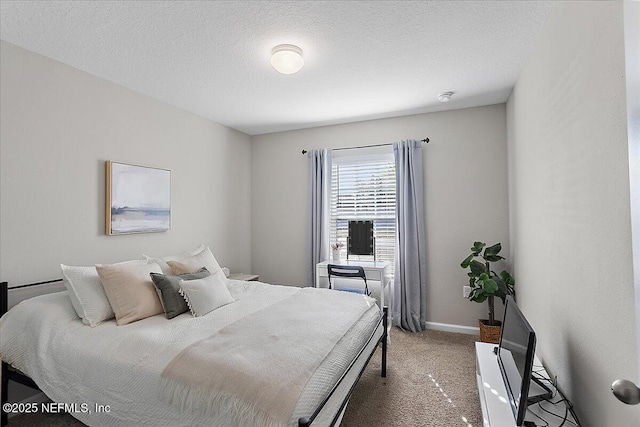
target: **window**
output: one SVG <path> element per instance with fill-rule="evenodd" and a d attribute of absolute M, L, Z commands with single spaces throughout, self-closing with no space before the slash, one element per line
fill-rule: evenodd
<path fill-rule="evenodd" d="M 396 222 L 395 218 L 396 205 L 395 163 L 392 154 L 383 155 L 334 156 L 332 168 L 330 218 L 330 235 L 331 243 L 340 242 L 346 245 L 342 250 L 345 256 L 348 231 L 348 220 L 373 220 L 376 252 L 376 260 L 389 262 L 392 273 L 394 261 Z M 371 257 L 350 255 L 349 259 L 371 259 Z"/>

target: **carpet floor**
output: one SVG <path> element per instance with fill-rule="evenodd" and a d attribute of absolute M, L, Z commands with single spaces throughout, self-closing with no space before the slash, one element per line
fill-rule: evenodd
<path fill-rule="evenodd" d="M 387 378 L 380 378 L 380 354 L 374 355 L 355 389 L 348 406 L 341 427 L 381 426 L 388 427 L 420 426 L 425 427 L 482 427 L 482 417 L 478 395 L 475 371 L 475 336 L 430 330 L 419 333 L 411 333 L 393 327 L 387 361 Z"/>
<path fill-rule="evenodd" d="M 476 385 L 474 336 L 429 330 L 421 333 L 409 333 L 393 327 L 387 362 L 387 378 L 380 378 L 380 348 L 374 355 L 354 391 L 342 422 L 341 427 L 395 426 L 446 427 L 478 427 L 482 425 L 482 418 Z M 58 427 L 81 427 L 85 425 L 66 414 L 45 415 L 41 414 L 23 414 L 10 419 L 9 427 L 30 427 L 35 426 Z"/>

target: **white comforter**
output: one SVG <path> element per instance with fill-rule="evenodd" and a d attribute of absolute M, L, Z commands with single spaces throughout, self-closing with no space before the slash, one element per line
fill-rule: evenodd
<path fill-rule="evenodd" d="M 84 325 L 76 315 L 66 292 L 45 295 L 22 302 L 10 310 L 0 321 L 0 357 L 32 378 L 54 402 L 87 405 L 72 415 L 89 425 L 106 426 L 226 426 L 239 425 L 234 420 L 215 414 L 209 417 L 193 412 L 184 412 L 162 401 L 158 387 L 162 370 L 184 348 L 247 315 L 254 313 L 295 293 L 298 288 L 269 285 L 257 282 L 230 281 L 230 291 L 237 301 L 200 318 L 194 318 L 187 313 L 170 320 L 160 315 L 122 326 L 116 326 L 115 321 L 108 321 L 94 328 Z M 304 389 L 289 423 L 296 426 L 298 417 L 310 415 L 348 366 L 377 324 L 380 313 L 372 299 L 371 307 L 331 352 Z M 109 406 L 109 412 L 95 412 L 96 405 Z M 326 289 L 317 292 L 334 292 Z"/>

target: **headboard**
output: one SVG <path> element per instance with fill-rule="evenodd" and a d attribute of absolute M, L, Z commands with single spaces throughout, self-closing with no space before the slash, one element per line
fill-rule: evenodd
<path fill-rule="evenodd" d="M 39 286 L 57 283 L 62 283 L 64 279 L 55 279 L 51 280 L 9 287 L 7 282 L 0 282 L 0 317 L 6 313 L 10 307 L 9 300 L 9 291 L 13 291 L 21 289 L 26 290 Z M 31 292 L 27 292 L 23 294 L 23 298 L 18 298 L 20 301 L 40 294 L 42 292 L 37 293 Z M 56 292 L 65 289 L 53 288 L 44 293 Z M 15 303 L 11 305 L 12 307 Z"/>

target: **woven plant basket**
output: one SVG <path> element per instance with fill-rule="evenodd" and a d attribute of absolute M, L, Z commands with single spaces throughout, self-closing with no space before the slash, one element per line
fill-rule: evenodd
<path fill-rule="evenodd" d="M 496 325 L 492 326 L 487 325 L 488 321 L 487 319 L 479 319 L 480 338 L 482 342 L 499 344 L 500 335 L 501 331 L 501 321 L 495 321 Z"/>

